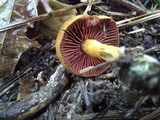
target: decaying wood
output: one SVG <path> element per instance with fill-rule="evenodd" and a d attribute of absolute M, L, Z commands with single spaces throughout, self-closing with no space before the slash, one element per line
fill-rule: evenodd
<path fill-rule="evenodd" d="M 60 95 L 60 93 L 67 84 L 67 79 L 65 79 L 64 73 L 64 69 L 62 65 L 59 65 L 56 71 L 50 78 L 50 79 L 45 87 L 43 87 L 40 91 L 30 94 L 23 99 L 19 101 L 17 101 L 13 103 L 3 103 L 2 106 L 4 106 L 0 108 L 0 119 L 3 120 L 7 120 L 12 119 L 21 120 L 33 115 L 43 108 L 48 104 L 54 100 L 59 93 Z"/>

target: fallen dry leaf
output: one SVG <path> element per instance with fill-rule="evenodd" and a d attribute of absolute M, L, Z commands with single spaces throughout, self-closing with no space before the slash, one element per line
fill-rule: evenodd
<path fill-rule="evenodd" d="M 20 85 L 19 89 L 20 87 L 20 92 L 17 97 L 17 100 L 21 100 L 22 99 L 29 94 L 30 94 L 34 91 L 32 91 L 36 86 L 35 87 L 34 77 L 31 75 L 27 75 L 27 76 L 22 78 L 22 80 L 20 80 Z"/>
<path fill-rule="evenodd" d="M 13 72 L 16 65 L 22 53 L 29 48 L 33 46 L 38 46 L 38 44 L 37 42 L 29 40 L 25 34 L 29 25 L 31 26 L 31 24 L 28 24 L 28 25 L 13 29 L 9 30 L 5 32 L 1 32 L 0 35 L 0 57 L 0 78 L 5 77 L 3 76 L 9 75 Z M 1 21 L 0 25 L 2 26 L 6 25 L 11 22 L 15 22 L 20 21 L 24 19 L 26 19 L 30 17 L 35 16 L 37 15 L 36 2 L 33 0 L 7 0 L 7 2 L 3 4 L 0 8 L 0 23 Z"/>
<path fill-rule="evenodd" d="M 61 13 L 55 16 L 53 14 L 53 17 L 51 18 L 46 19 L 42 21 L 43 23 L 43 25 L 41 27 L 41 33 L 47 36 L 50 36 L 55 39 L 60 28 L 63 23 L 67 20 L 76 15 L 77 12 L 76 9 L 71 9 L 73 10 L 69 10 Z M 59 2 L 55 0 L 49 0 L 49 4 L 53 10 L 56 10 L 62 8 L 68 7 L 69 5 Z M 41 11 L 43 10 L 41 8 L 37 10 L 41 13 L 45 12 L 43 11 Z"/>

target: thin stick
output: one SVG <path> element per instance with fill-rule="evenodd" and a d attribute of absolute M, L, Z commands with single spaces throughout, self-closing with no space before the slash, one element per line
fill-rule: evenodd
<path fill-rule="evenodd" d="M 59 9 L 52 12 L 51 14 L 47 13 L 34 17 L 26 19 L 28 20 L 23 20 L 19 22 L 13 23 L 11 23 L 2 27 L 0 27 L 0 32 L 14 28 L 23 25 L 37 21 L 45 19 L 50 17 L 51 15 L 52 14 L 56 16 L 58 13 L 63 12 L 67 10 L 69 10 L 83 6 L 87 5 L 89 3 L 87 2 L 83 2 L 85 3 L 76 4 L 76 5 L 65 8 Z M 117 24 L 119 28 L 124 28 L 122 27 L 130 26 L 135 24 L 140 23 L 154 19 L 160 17 L 160 10 L 158 10 L 156 11 L 142 15 L 135 17 L 130 18 L 125 20 L 117 21 L 116 24 Z M 98 0 L 94 0 L 96 1 L 92 4 L 98 3 L 100 1 Z"/>
<path fill-rule="evenodd" d="M 147 11 L 146 7 L 142 4 L 140 0 L 136 0 L 136 1 L 139 5 L 142 9 L 143 8 L 144 11 Z"/>
<path fill-rule="evenodd" d="M 123 28 L 124 27 L 133 25 L 139 23 L 145 22 L 150 20 L 155 19 L 160 17 L 160 10 L 153 12 L 142 15 L 128 19 L 116 22 L 116 24 L 117 24 L 119 28 Z"/>
<path fill-rule="evenodd" d="M 89 10 L 90 12 L 92 5 L 94 1 L 95 0 L 89 0 L 89 2 L 86 9 L 85 10 L 83 14 L 87 14 Z"/>
<path fill-rule="evenodd" d="M 80 80 L 81 94 L 83 95 L 85 103 L 86 103 L 86 107 L 88 112 L 92 110 L 91 107 L 91 103 L 89 99 L 89 97 L 86 91 L 83 79 L 81 77 Z"/>
<path fill-rule="evenodd" d="M 155 45 L 157 46 L 154 46 L 142 52 L 145 54 L 153 51 L 157 51 L 160 50 L 160 45 Z"/>
<path fill-rule="evenodd" d="M 64 8 L 59 9 L 54 11 L 50 13 L 41 14 L 41 15 L 30 18 L 26 19 L 28 20 L 23 20 L 18 22 L 14 22 L 9 24 L 2 27 L 0 27 L 0 32 L 15 28 L 16 27 L 20 27 L 18 26 L 24 25 L 29 23 L 33 23 L 33 22 L 45 19 L 51 17 L 51 14 L 56 16 L 57 14 L 63 12 L 73 9 L 78 8 L 84 6 L 88 4 L 88 2 L 83 2 L 85 3 L 82 3 L 71 6 Z M 92 4 L 98 3 L 96 2 L 99 2 L 99 0 L 94 0 L 96 1 Z"/>
<path fill-rule="evenodd" d="M 127 13 L 115 12 L 103 10 L 103 9 L 96 5 L 94 5 L 96 8 L 105 13 L 108 15 L 116 16 L 127 17 L 135 15 L 136 14 L 131 13 Z"/>
<path fill-rule="evenodd" d="M 53 12 L 53 11 L 48 2 L 48 0 L 41 0 L 41 1 L 46 12 L 49 13 Z"/>
<path fill-rule="evenodd" d="M 160 107 L 156 109 L 156 110 L 149 114 L 141 118 L 140 120 L 149 120 L 158 118 L 160 115 Z"/>
<path fill-rule="evenodd" d="M 114 2 L 121 4 L 121 5 L 126 7 L 139 13 L 143 14 L 148 13 L 146 11 L 139 6 L 136 5 L 131 2 L 130 2 L 126 0 L 111 0 Z"/>
<path fill-rule="evenodd" d="M 138 19 L 151 15 L 158 13 L 160 13 L 160 10 L 159 10 L 152 12 L 138 16 L 127 19 L 116 22 L 118 25 L 123 23 L 127 22 L 131 21 L 130 22 L 134 20 Z"/>
<path fill-rule="evenodd" d="M 131 21 L 142 18 L 148 16 L 153 15 L 159 13 L 160 13 L 160 10 L 159 10 L 152 12 L 138 16 L 134 17 L 124 20 L 118 21 L 117 24 L 121 24 L 126 22 Z"/>
<path fill-rule="evenodd" d="M 99 64 L 95 66 L 90 66 L 79 71 L 81 72 L 78 73 L 82 74 L 92 70 L 100 68 L 104 66 L 105 65 L 110 64 L 117 61 L 115 58 L 114 60 L 112 60 Z"/>

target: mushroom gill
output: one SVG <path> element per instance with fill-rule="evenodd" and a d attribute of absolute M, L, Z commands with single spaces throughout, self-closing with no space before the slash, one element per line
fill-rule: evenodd
<path fill-rule="evenodd" d="M 57 55 L 59 58 L 61 62 L 65 67 L 68 70 L 77 75 L 79 75 L 79 71 L 85 68 L 90 66 L 94 66 L 114 58 L 118 58 L 119 56 L 118 52 L 119 40 L 119 35 L 117 26 L 115 22 L 112 18 L 104 16 L 79 15 L 73 18 L 72 18 L 64 23 L 61 28 L 57 37 L 56 42 L 56 49 Z M 109 66 L 110 65 L 107 65 L 99 69 L 93 70 L 92 70 L 88 72 L 81 74 L 81 76 L 87 77 L 94 76 L 98 75 L 105 71 Z"/>

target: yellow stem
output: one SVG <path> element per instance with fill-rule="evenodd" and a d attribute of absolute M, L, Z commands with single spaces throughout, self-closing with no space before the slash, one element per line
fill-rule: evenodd
<path fill-rule="evenodd" d="M 85 40 L 82 44 L 82 50 L 87 54 L 95 58 L 97 58 L 102 59 L 107 61 L 114 60 L 119 58 L 119 47 L 116 47 L 111 45 L 103 44 L 94 39 L 89 39 Z"/>

